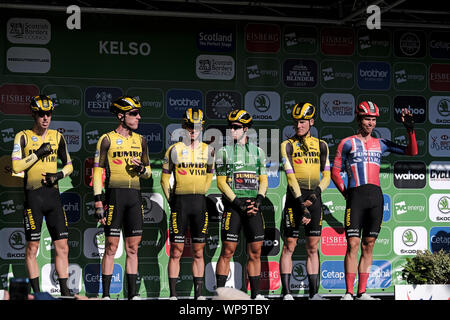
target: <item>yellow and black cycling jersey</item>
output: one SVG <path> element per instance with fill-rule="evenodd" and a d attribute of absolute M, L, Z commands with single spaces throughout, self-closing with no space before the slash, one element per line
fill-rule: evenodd
<path fill-rule="evenodd" d="M 199 143 L 194 147 L 187 145 L 183 142 L 178 142 L 171 146 L 166 152 L 163 162 L 161 181 L 162 188 L 167 199 L 170 200 L 173 194 L 179 195 L 184 194 L 205 194 L 208 190 L 212 181 L 214 166 L 214 151 L 211 147 L 204 143 Z M 170 186 L 170 179 L 172 172 L 174 176 L 174 183 L 172 189 Z"/>
<path fill-rule="evenodd" d="M 281 147 L 281 151 L 282 163 L 287 177 L 288 187 L 296 198 L 301 195 L 301 189 L 314 190 L 318 185 L 322 192 L 327 188 L 330 182 L 330 173 L 329 152 L 327 143 L 310 135 L 301 139 L 294 136 L 282 142 Z"/>
<path fill-rule="evenodd" d="M 67 149 L 67 145 L 62 134 L 56 130 L 49 129 L 44 137 L 37 134 L 32 130 L 23 130 L 16 134 L 14 141 L 13 151 L 11 156 L 12 160 L 12 170 L 15 175 L 23 175 L 24 179 L 24 185 L 26 190 L 34 190 L 42 187 L 43 173 L 57 173 L 58 159 L 60 159 L 63 166 L 62 171 L 64 177 L 71 174 L 73 170 L 71 159 Z M 49 143 L 53 152 L 39 160 L 35 152 L 40 148 L 43 143 Z M 53 187 L 57 187 L 56 183 Z"/>
<path fill-rule="evenodd" d="M 98 142 L 94 159 L 93 186 L 95 196 L 101 195 L 102 191 L 102 180 L 103 168 L 106 172 L 105 188 L 127 188 L 140 190 L 140 178 L 148 179 L 151 175 L 151 170 L 147 143 L 144 137 L 139 134 L 132 132 L 129 137 L 125 137 L 114 130 L 101 136 Z M 145 167 L 145 171 L 139 175 L 137 170 L 137 166 L 131 162 L 132 157 L 140 160 Z"/>

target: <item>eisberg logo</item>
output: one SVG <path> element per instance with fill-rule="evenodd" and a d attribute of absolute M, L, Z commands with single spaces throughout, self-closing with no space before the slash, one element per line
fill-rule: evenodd
<path fill-rule="evenodd" d="M 426 167 L 425 163 L 421 162 L 414 162 L 400 161 L 394 163 L 394 184 L 396 188 L 401 188 L 414 189 L 424 188 L 426 184 Z"/>

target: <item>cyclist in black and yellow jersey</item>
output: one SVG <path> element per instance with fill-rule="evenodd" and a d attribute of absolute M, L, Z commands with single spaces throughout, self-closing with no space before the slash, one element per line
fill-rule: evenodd
<path fill-rule="evenodd" d="M 117 117 L 119 123 L 116 129 L 101 136 L 98 142 L 94 160 L 93 179 L 93 186 L 96 217 L 104 227 L 106 239 L 104 255 L 102 261 L 102 275 L 103 297 L 109 299 L 114 260 L 120 239 L 120 235 L 122 227 L 125 239 L 126 261 L 126 274 L 128 282 L 128 299 L 139 299 L 136 290 L 138 263 L 138 247 L 142 237 L 143 227 L 143 208 L 140 190 L 140 178 L 147 179 L 151 176 L 150 162 L 147 143 L 144 137 L 134 132 L 138 127 L 140 116 L 141 104 L 136 98 L 125 96 L 119 98 L 112 102 L 110 109 Z M 103 183 L 102 177 L 104 169 L 106 173 L 104 198 L 102 194 Z"/>
<path fill-rule="evenodd" d="M 25 259 L 31 285 L 34 292 L 39 292 L 39 269 L 36 257 L 40 240 L 42 223 L 44 218 L 55 248 L 55 266 L 59 279 L 61 295 L 66 296 L 70 295 L 67 285 L 68 273 L 68 225 L 66 216 L 62 206 L 58 185 L 59 180 L 71 174 L 73 170 L 71 159 L 67 149 L 67 145 L 62 134 L 55 130 L 49 129 L 54 109 L 54 103 L 50 98 L 44 95 L 32 97 L 30 105 L 34 124 L 32 129 L 20 131 L 15 137 L 12 155 L 12 164 L 13 174 L 23 176 L 25 189 L 24 220 L 26 240 L 26 250 Z M 57 162 L 59 158 L 63 166 L 62 171 L 58 171 Z"/>
<path fill-rule="evenodd" d="M 320 300 L 324 299 L 317 294 L 319 283 L 319 260 L 318 247 L 322 226 L 322 208 L 321 193 L 328 187 L 330 180 L 329 152 L 327 143 L 310 135 L 310 130 L 314 123 L 315 107 L 309 103 L 294 106 L 292 114 L 296 135 L 282 142 L 281 147 L 281 157 L 288 184 L 283 220 L 283 227 L 284 244 L 280 260 L 280 269 L 283 294 L 285 301 L 294 299 L 290 293 L 290 277 L 292 270 L 292 256 L 297 244 L 300 224 L 305 225 L 307 260 L 306 267 L 309 284 L 309 299 Z"/>
<path fill-rule="evenodd" d="M 251 115 L 246 110 L 237 109 L 231 111 L 227 118 L 233 140 L 233 144 L 228 144 L 218 150 L 216 160 L 217 186 L 223 195 L 222 199 L 224 206 L 221 228 L 222 249 L 216 268 L 216 277 L 217 287 L 224 287 L 230 270 L 230 262 L 238 245 L 240 230 L 243 228 L 247 244 L 248 261 L 247 266 L 247 273 L 250 285 L 252 299 L 261 300 L 267 299 L 259 293 L 259 286 L 261 271 L 261 251 L 265 233 L 264 221 L 261 206 L 266 194 L 268 186 L 268 178 L 266 170 L 266 160 L 264 150 L 256 145 L 248 141 L 247 133 L 253 122 Z"/>
<path fill-rule="evenodd" d="M 194 298 L 203 300 L 202 292 L 204 277 L 204 260 L 203 255 L 208 225 L 208 216 L 205 195 L 209 188 L 213 177 L 214 159 L 214 149 L 201 141 L 201 135 L 204 122 L 204 115 L 202 110 L 195 108 L 188 108 L 185 114 L 182 127 L 185 131 L 186 135 L 183 141 L 173 144 L 166 152 L 163 162 L 161 185 L 171 211 L 169 222 L 170 254 L 168 269 L 170 296 L 172 300 L 177 300 L 176 285 L 180 270 L 180 259 L 184 250 L 185 234 L 189 226 L 191 238 L 191 249 L 193 257 L 192 268 L 194 284 Z M 174 180 L 172 187 L 170 185 L 170 178 L 173 173 Z"/>

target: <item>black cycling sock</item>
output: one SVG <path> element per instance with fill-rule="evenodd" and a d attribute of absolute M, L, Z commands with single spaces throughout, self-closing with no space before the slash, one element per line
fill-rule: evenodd
<path fill-rule="evenodd" d="M 35 277 L 37 278 L 29 279 L 29 280 L 34 293 L 41 292 L 39 286 L 39 277 Z"/>
<path fill-rule="evenodd" d="M 290 274 L 281 273 L 282 292 L 283 296 L 284 295 L 290 294 L 290 280 L 291 274 L 289 273 Z"/>
<path fill-rule="evenodd" d="M 226 275 L 222 275 L 216 274 L 216 288 L 222 287 L 226 287 L 225 286 L 228 276 Z"/>
<path fill-rule="evenodd" d="M 170 293 L 170 297 L 175 297 L 177 296 L 176 287 L 177 282 L 178 278 L 170 278 L 169 276 L 169 285 Z"/>
<path fill-rule="evenodd" d="M 102 288 L 103 292 L 102 297 L 109 297 L 110 295 L 110 286 L 112 278 L 112 275 L 108 275 L 102 274 Z"/>
<path fill-rule="evenodd" d="M 309 290 L 309 297 L 312 298 L 318 291 L 318 274 L 308 274 Z"/>
<path fill-rule="evenodd" d="M 71 294 L 67 286 L 67 282 L 68 278 L 59 278 L 58 281 L 59 281 L 61 296 L 71 296 Z"/>
<path fill-rule="evenodd" d="M 128 273 L 126 274 L 128 285 L 128 299 L 130 299 L 137 295 L 136 289 L 137 287 L 137 274 L 128 274 Z"/>
<path fill-rule="evenodd" d="M 251 293 L 251 299 L 255 299 L 256 297 L 259 293 L 259 288 L 260 276 L 250 276 L 247 278 L 249 278 Z"/>
<path fill-rule="evenodd" d="M 200 295 L 201 297 L 202 293 L 204 278 L 202 277 L 193 277 L 194 285 L 194 299 L 197 299 Z"/>

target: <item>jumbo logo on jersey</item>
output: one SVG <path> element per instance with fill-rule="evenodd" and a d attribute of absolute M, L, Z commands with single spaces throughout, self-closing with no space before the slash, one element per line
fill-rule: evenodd
<path fill-rule="evenodd" d="M 206 168 L 207 164 L 205 163 L 189 163 L 181 162 L 178 166 L 178 173 L 184 175 L 188 174 L 187 173 L 184 169 L 188 169 L 188 171 L 191 175 L 206 175 Z"/>

